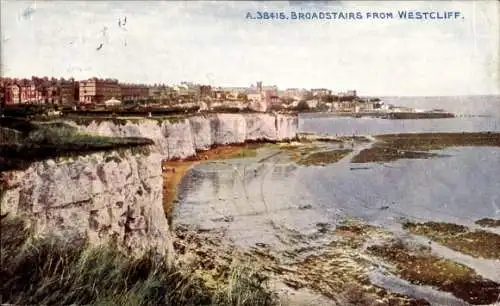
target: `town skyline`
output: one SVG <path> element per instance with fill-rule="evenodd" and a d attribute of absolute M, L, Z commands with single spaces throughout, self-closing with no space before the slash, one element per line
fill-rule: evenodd
<path fill-rule="evenodd" d="M 163 86 L 172 87 L 179 86 L 183 84 L 191 84 L 201 86 L 209 86 L 213 88 L 225 89 L 236 88 L 249 88 L 256 87 L 258 82 L 261 82 L 267 86 L 275 86 L 281 91 L 293 89 L 305 90 L 320 89 L 327 89 L 335 93 L 343 92 L 347 91 L 354 90 L 361 96 L 370 97 L 399 97 L 397 96 L 406 97 L 443 97 L 466 96 L 499 96 L 500 93 L 473 94 L 453 95 L 374 95 L 365 94 L 355 88 L 347 88 L 339 89 L 328 87 L 315 86 L 310 88 L 301 86 L 289 87 L 283 87 L 271 82 L 258 81 L 248 82 L 242 85 L 221 85 L 215 84 L 211 85 L 206 83 L 187 80 L 174 83 L 159 82 L 143 83 L 131 81 L 121 81 L 120 79 L 108 77 L 98 77 L 96 76 L 87 78 L 79 79 L 71 76 L 67 77 L 61 76 L 10 76 L 8 75 L 0 77 L 3 79 L 22 80 L 31 80 L 33 77 L 42 79 L 44 78 L 68 81 L 68 80 L 72 80 L 75 82 L 87 81 L 92 79 L 105 80 L 115 80 L 122 84 L 152 87 L 157 86 Z"/>
<path fill-rule="evenodd" d="M 500 94 L 498 47 L 498 5 L 497 1 L 420 3 L 406 2 L 317 2 L 313 3 L 291 2 L 233 2 L 84 2 L 76 1 L 71 3 L 71 10 L 62 2 L 2 1 L 2 75 L 21 78 L 36 75 L 51 75 L 82 80 L 93 77 L 118 79 L 123 82 L 151 84 L 157 83 L 174 84 L 184 81 L 223 87 L 248 86 L 257 80 L 284 88 L 329 88 L 337 91 L 355 89 L 367 96 L 439 96 Z M 461 21 L 449 21 L 440 23 L 404 22 L 400 21 L 335 23 L 311 22 L 280 23 L 276 22 L 256 23 L 244 19 L 245 12 L 252 10 L 299 10 L 338 9 L 388 10 L 397 8 L 414 9 L 451 9 L 461 11 L 466 18 Z"/>

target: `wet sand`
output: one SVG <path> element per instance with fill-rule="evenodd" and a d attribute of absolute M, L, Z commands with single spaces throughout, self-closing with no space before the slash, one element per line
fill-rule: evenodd
<path fill-rule="evenodd" d="M 208 161 L 230 158 L 239 158 L 255 156 L 256 150 L 264 144 L 243 144 L 241 145 L 232 145 L 218 146 L 205 151 L 198 152 L 196 156 L 181 160 L 172 160 L 164 161 L 162 165 L 163 169 L 163 204 L 169 225 L 172 225 L 172 221 L 174 205 L 177 193 L 177 187 L 187 172 L 193 167 L 201 163 Z"/>
<path fill-rule="evenodd" d="M 402 233 L 361 222 L 347 222 L 341 225 L 317 224 L 315 233 L 307 233 L 274 226 L 272 231 L 288 247 L 284 250 L 277 248 L 260 236 L 255 238 L 264 241 L 244 249 L 236 247 L 227 238 L 225 230 L 231 230 L 231 224 L 242 221 L 243 215 L 232 216 L 222 223 L 220 233 L 216 226 L 186 235 L 187 228 L 181 228 L 183 232 L 177 238 L 176 246 L 184 259 L 189 258 L 196 263 L 195 268 L 213 284 L 224 280 L 229 265 L 236 259 L 246 261 L 274 281 L 283 285 L 291 303 L 303 292 L 318 298 L 331 300 L 333 305 L 426 305 L 438 301 L 463 301 L 470 304 L 494 304 L 500 294 L 498 280 L 475 269 L 475 266 L 450 257 L 448 253 L 437 252 L 429 240 L 459 253 L 472 255 L 471 260 L 480 264 L 476 257 L 497 258 L 498 235 L 449 223 L 442 226 L 413 223 L 404 227 Z M 298 164 L 319 152 L 336 152 L 318 157 L 319 163 L 304 164 L 301 168 L 326 163 L 337 163 L 332 169 L 337 169 L 339 158 L 342 163 L 351 163 L 350 157 L 373 143 L 354 148 L 351 153 L 340 157 L 341 148 L 332 149 L 315 142 L 306 142 L 277 146 L 281 152 L 287 153 L 291 163 Z M 369 276 L 374 270 L 409 284 L 426 290 L 426 295 L 412 290 L 400 292 L 393 287 L 372 282 Z M 496 136 L 490 137 L 486 134 L 471 138 L 465 134 L 469 144 L 483 146 L 496 145 Z M 430 137 L 418 145 L 423 151 L 440 148 L 444 143 L 435 143 L 434 138 Z M 200 161 L 187 161 L 179 163 L 181 174 L 178 183 L 186 171 Z M 300 216 L 306 219 L 314 204 L 298 208 Z M 215 159 L 238 152 L 229 150 L 211 154 L 210 158 Z M 496 225 L 495 220 L 486 219 L 477 224 L 485 226 Z M 464 142 L 450 139 L 442 141 L 452 146 Z M 405 149 L 416 149 L 405 144 L 406 139 L 398 145 Z M 255 223 L 247 222 L 245 231 L 256 230 L 247 227 Z M 418 239 L 411 234 L 421 235 L 427 239 Z M 333 141 L 328 140 L 330 144 L 342 145 Z M 318 237 L 322 239 L 322 243 L 317 245 Z M 217 236 L 218 242 L 212 242 Z"/>

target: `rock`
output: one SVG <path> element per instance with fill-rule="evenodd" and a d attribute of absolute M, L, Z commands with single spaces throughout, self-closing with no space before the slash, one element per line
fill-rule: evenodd
<path fill-rule="evenodd" d="M 33 220 L 37 235 L 49 233 L 65 236 L 86 236 L 91 244 L 98 244 L 106 242 L 110 239 L 116 239 L 124 249 L 140 252 L 152 247 L 158 248 L 160 252 L 165 253 L 169 242 L 167 237 L 168 227 L 163 211 L 162 202 L 162 188 L 161 155 L 153 153 L 147 156 L 126 151 L 125 153 L 109 152 L 94 153 L 72 159 L 49 160 L 33 163 L 25 170 L 7 172 L 10 177 L 0 203 L 2 212 L 25 216 Z M 120 158 L 120 163 L 115 162 L 115 158 Z"/>
<path fill-rule="evenodd" d="M 296 137 L 298 125 L 298 118 L 294 116 L 275 114 L 216 114 L 191 117 L 174 121 L 153 119 L 125 120 L 121 123 L 115 123 L 111 120 L 93 121 L 87 125 L 80 125 L 71 121 L 65 122 L 77 127 L 80 131 L 85 133 L 106 136 L 131 137 L 144 137 L 152 139 L 155 143 L 155 149 L 166 159 L 179 158 L 184 158 L 194 155 L 196 151 L 208 149 L 214 145 L 232 144 L 258 140 L 279 141 L 291 140 Z"/>

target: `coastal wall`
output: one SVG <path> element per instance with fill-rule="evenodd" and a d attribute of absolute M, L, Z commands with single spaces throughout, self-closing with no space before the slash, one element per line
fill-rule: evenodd
<path fill-rule="evenodd" d="M 164 159 L 184 158 L 195 155 L 196 151 L 208 149 L 215 145 L 236 144 L 251 141 L 263 140 L 270 141 L 281 141 L 296 138 L 298 120 L 296 116 L 265 114 L 213 114 L 173 120 L 143 119 L 120 121 L 93 121 L 88 124 L 81 124 L 74 122 L 67 122 L 79 128 L 81 132 L 96 135 L 126 137 L 144 137 L 152 139 L 155 143 L 155 150 L 162 155 Z"/>
<path fill-rule="evenodd" d="M 168 225 L 165 219 L 162 204 L 162 190 L 161 155 L 157 153 L 133 153 L 131 148 L 119 151 L 94 153 L 77 157 L 52 159 L 32 163 L 27 169 L 20 171 L 9 171 L 0 173 L 2 179 L 1 214 L 20 215 L 31 219 L 36 234 L 51 233 L 66 237 L 82 234 L 88 236 L 90 244 L 97 244 L 108 241 L 112 237 L 122 247 L 129 250 L 140 251 L 156 246 L 162 253 L 168 248 Z"/>
<path fill-rule="evenodd" d="M 297 130 L 297 117 L 263 114 L 215 114 L 192 117 L 174 121 L 150 119 L 115 121 L 93 121 L 87 124 L 67 122 L 77 127 L 81 132 L 94 135 L 128 137 L 146 137 L 153 140 L 155 144 L 148 147 L 148 153 L 131 149 L 123 149 L 116 151 L 93 153 L 76 157 L 51 159 L 32 163 L 26 170 L 0 172 L 1 191 L 0 200 L 2 214 L 21 215 L 26 216 L 33 220 L 36 233 L 41 234 L 50 232 L 65 236 L 80 234 L 87 235 L 91 244 L 99 244 L 114 239 L 123 247 L 135 253 L 155 246 L 163 253 L 171 246 L 168 226 L 163 207 L 163 182 L 161 162 L 166 159 L 186 158 L 215 145 L 233 144 L 260 140 L 277 141 L 295 138 Z"/>

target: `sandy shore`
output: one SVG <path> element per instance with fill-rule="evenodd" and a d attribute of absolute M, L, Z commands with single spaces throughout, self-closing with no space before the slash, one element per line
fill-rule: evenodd
<path fill-rule="evenodd" d="M 197 155 L 183 160 L 171 160 L 163 162 L 163 177 L 164 181 L 163 188 L 163 201 L 164 209 L 170 226 L 172 224 L 172 220 L 174 205 L 177 193 L 177 187 L 182 179 L 191 168 L 203 162 L 214 160 L 238 157 L 251 156 L 260 145 L 258 144 L 243 144 L 241 145 L 228 145 L 220 146 L 204 151 L 198 152 Z"/>

